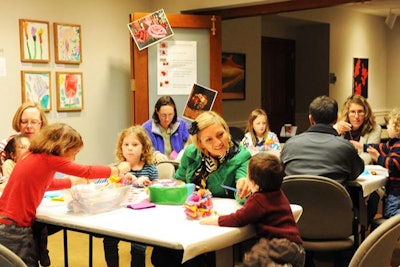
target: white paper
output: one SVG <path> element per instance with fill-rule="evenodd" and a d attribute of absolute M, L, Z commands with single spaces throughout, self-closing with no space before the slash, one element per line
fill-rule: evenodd
<path fill-rule="evenodd" d="M 197 80 L 197 41 L 161 41 L 157 47 L 157 86 L 159 95 L 185 95 L 189 94 L 192 87 Z"/>

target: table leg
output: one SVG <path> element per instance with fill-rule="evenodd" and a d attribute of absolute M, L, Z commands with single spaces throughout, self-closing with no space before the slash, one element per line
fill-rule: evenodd
<path fill-rule="evenodd" d="M 93 265 L 93 235 L 91 234 L 89 234 L 89 267 L 92 267 Z"/>
<path fill-rule="evenodd" d="M 215 258 L 216 263 L 216 267 L 230 267 L 234 266 L 233 257 L 233 248 L 234 247 L 230 246 L 217 251 L 216 252 L 216 260 Z"/>
<path fill-rule="evenodd" d="M 68 267 L 68 245 L 67 234 L 67 230 L 65 229 L 63 229 L 63 234 L 64 250 L 64 266 L 67 267 Z"/>

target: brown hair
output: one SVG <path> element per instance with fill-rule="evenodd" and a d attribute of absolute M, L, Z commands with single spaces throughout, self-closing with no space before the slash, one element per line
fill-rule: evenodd
<path fill-rule="evenodd" d="M 33 153 L 44 153 L 59 156 L 63 156 L 68 150 L 73 149 L 79 149 L 83 147 L 83 141 L 80 134 L 74 129 L 70 126 L 66 124 L 62 123 L 56 123 L 45 126 L 41 129 L 39 133 L 35 136 L 31 142 L 29 149 Z"/>
<path fill-rule="evenodd" d="M 362 106 L 365 112 L 364 119 L 361 129 L 361 136 L 363 136 L 368 133 L 372 131 L 375 128 L 376 124 L 375 117 L 369 104 L 366 99 L 363 96 L 359 95 L 353 95 L 349 97 L 348 97 L 345 102 L 343 107 L 341 113 L 339 120 L 349 122 L 348 112 L 351 104 L 356 104 Z"/>
<path fill-rule="evenodd" d="M 152 145 L 151 141 L 147 133 L 141 125 L 136 125 L 125 129 L 120 133 L 118 139 L 115 152 L 117 161 L 121 162 L 126 160 L 124 156 L 123 155 L 122 149 L 122 145 L 124 138 L 130 135 L 134 136 L 139 140 L 143 147 L 143 151 L 142 153 L 141 160 L 145 161 L 148 165 L 154 163 L 154 149 Z"/>
<path fill-rule="evenodd" d="M 157 112 L 159 112 L 161 107 L 163 106 L 167 106 L 168 105 L 173 107 L 174 111 L 174 116 L 172 122 L 171 120 L 171 124 L 174 124 L 177 120 L 177 111 L 175 103 L 171 96 L 163 96 L 159 98 L 155 105 L 155 108 L 152 117 L 155 123 L 159 124 L 160 122 L 160 120 Z"/>
<path fill-rule="evenodd" d="M 47 126 L 48 122 L 44 111 L 37 103 L 29 102 L 23 102 L 25 103 L 21 104 L 15 113 L 12 122 L 12 126 L 15 131 L 20 132 L 20 124 L 22 115 L 25 110 L 29 108 L 36 108 L 40 113 L 40 119 L 42 123 L 41 126 L 42 128 L 46 126 Z"/>
<path fill-rule="evenodd" d="M 253 125 L 254 120 L 260 116 L 264 116 L 266 120 L 266 127 L 264 135 L 264 139 L 268 137 L 268 132 L 270 132 L 268 117 L 266 113 L 263 109 L 254 109 L 250 114 L 248 118 L 247 124 L 246 131 L 250 133 L 253 144 L 255 144 L 257 140 L 256 135 L 254 130 Z"/>
<path fill-rule="evenodd" d="M 264 153 L 259 153 L 251 157 L 248 166 L 248 175 L 249 179 L 254 181 L 259 187 L 259 191 L 270 192 L 279 190 L 281 186 L 284 176 L 284 168 L 282 163 L 278 157 L 272 154 Z"/>

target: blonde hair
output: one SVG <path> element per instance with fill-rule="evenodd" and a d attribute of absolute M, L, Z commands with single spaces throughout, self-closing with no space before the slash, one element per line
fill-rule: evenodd
<path fill-rule="evenodd" d="M 349 97 L 348 97 L 342 109 L 341 114 L 339 120 L 349 122 L 349 118 L 348 114 L 349 110 L 351 104 L 356 104 L 362 106 L 365 112 L 364 119 L 361 129 L 361 136 L 363 136 L 368 133 L 372 131 L 375 128 L 376 124 L 375 117 L 372 111 L 372 109 L 367 101 L 367 99 L 360 95 L 353 95 Z"/>
<path fill-rule="evenodd" d="M 268 132 L 270 132 L 268 117 L 266 113 L 263 109 L 254 109 L 250 114 L 248 118 L 248 120 L 246 128 L 246 132 L 248 132 L 250 133 L 253 144 L 255 144 L 257 140 L 256 135 L 254 130 L 253 125 L 254 120 L 258 118 L 260 116 L 264 116 L 266 121 L 266 128 L 264 134 L 264 138 L 267 138 L 268 136 Z"/>
<path fill-rule="evenodd" d="M 221 125 L 227 133 L 229 137 L 229 146 L 230 148 L 233 144 L 230 134 L 229 127 L 225 120 L 219 115 L 216 112 L 212 111 L 205 111 L 196 117 L 195 121 L 192 124 L 191 129 L 196 128 L 195 132 L 197 132 L 195 134 L 191 134 L 190 139 L 193 144 L 203 153 L 207 155 L 209 155 L 208 151 L 205 151 L 205 150 L 201 148 L 200 143 L 198 137 L 198 132 L 212 125 Z"/>
<path fill-rule="evenodd" d="M 140 125 L 136 125 L 125 129 L 120 132 L 116 146 L 115 154 L 116 156 L 117 161 L 121 162 L 126 160 L 124 156 L 123 157 L 122 147 L 123 141 L 127 136 L 132 135 L 136 137 L 142 145 L 143 147 L 143 151 L 141 156 L 141 160 L 145 161 L 148 165 L 154 163 L 154 149 L 152 145 L 151 141 L 147 133 L 144 128 Z"/>
<path fill-rule="evenodd" d="M 42 123 L 41 126 L 42 128 L 48 125 L 48 123 L 47 118 L 43 109 L 37 103 L 31 102 L 23 102 L 25 103 L 21 104 L 15 113 L 12 122 L 12 126 L 15 131 L 20 132 L 21 127 L 20 129 L 21 118 L 24 111 L 29 108 L 35 108 L 39 111 L 40 115 L 40 119 Z"/>
<path fill-rule="evenodd" d="M 400 131 L 400 109 L 398 108 L 394 108 L 394 109 L 390 111 L 387 117 L 385 120 L 387 123 L 391 119 L 395 128 L 395 130 Z"/>
<path fill-rule="evenodd" d="M 68 150 L 73 149 L 81 149 L 83 146 L 83 141 L 81 136 L 75 129 L 68 125 L 63 123 L 53 123 L 55 124 L 50 124 L 42 128 L 39 132 L 33 139 L 31 142 L 29 149 L 33 153 L 44 153 L 59 156 L 64 156 Z"/>

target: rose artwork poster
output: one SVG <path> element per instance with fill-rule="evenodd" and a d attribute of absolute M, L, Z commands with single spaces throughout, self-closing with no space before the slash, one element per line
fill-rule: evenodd
<path fill-rule="evenodd" d="M 165 13 L 163 9 L 159 10 L 141 18 L 132 22 L 128 24 L 128 28 L 139 50 L 142 50 L 169 37 L 173 35 L 174 33 L 170 25 Z"/>

